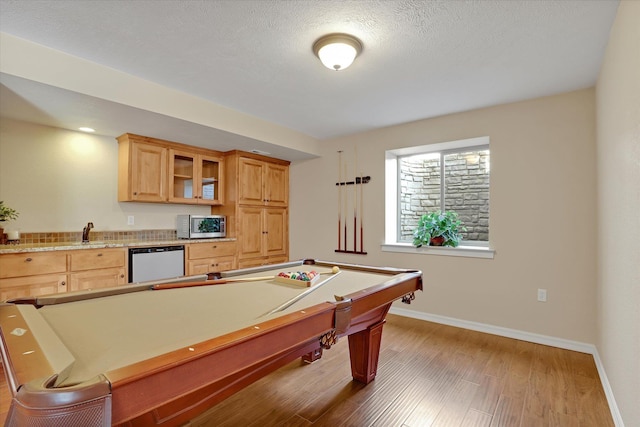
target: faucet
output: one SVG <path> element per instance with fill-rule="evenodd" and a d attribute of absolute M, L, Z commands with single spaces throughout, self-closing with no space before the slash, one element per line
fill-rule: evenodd
<path fill-rule="evenodd" d="M 88 222 L 87 227 L 86 225 L 83 229 L 82 236 L 82 243 L 89 243 L 89 233 L 92 228 L 94 228 L 94 226 L 92 222 Z"/>

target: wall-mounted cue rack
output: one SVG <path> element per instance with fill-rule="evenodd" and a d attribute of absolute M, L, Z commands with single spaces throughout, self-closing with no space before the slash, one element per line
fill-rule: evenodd
<path fill-rule="evenodd" d="M 363 185 L 370 182 L 371 177 L 361 174 L 350 181 L 347 180 L 347 167 L 345 163 L 344 168 L 344 181 L 343 176 L 342 151 L 339 151 L 339 178 L 335 185 L 338 187 L 338 248 L 334 251 L 338 253 L 359 254 L 366 255 L 363 242 L 364 233 L 363 218 L 363 202 L 364 196 Z M 351 221 L 349 214 L 351 211 L 349 204 L 349 199 L 353 200 L 352 213 L 353 211 L 353 245 L 350 247 L 348 240 L 348 225 Z M 356 162 L 355 169 L 357 172 L 357 149 L 355 155 Z M 354 192 L 351 198 L 351 188 Z M 359 246 L 358 243 L 358 234 L 359 236 Z"/>

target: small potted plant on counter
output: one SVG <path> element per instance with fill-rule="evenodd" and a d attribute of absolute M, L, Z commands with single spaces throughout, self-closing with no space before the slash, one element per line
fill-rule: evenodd
<path fill-rule="evenodd" d="M 450 211 L 442 212 L 438 211 L 423 215 L 420 219 L 417 227 L 413 235 L 414 236 L 413 243 L 415 247 L 428 246 L 445 246 L 454 247 L 458 246 L 462 238 L 461 232 L 466 231 L 466 228 L 462 226 L 460 221 L 456 212 Z"/>
<path fill-rule="evenodd" d="M 17 211 L 9 207 L 4 205 L 4 201 L 0 201 L 0 244 L 6 243 L 6 237 L 4 233 L 4 223 L 8 221 L 17 219 L 19 215 Z"/>

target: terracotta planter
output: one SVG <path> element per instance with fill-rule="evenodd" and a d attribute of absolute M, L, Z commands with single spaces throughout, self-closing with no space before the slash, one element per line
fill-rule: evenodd
<path fill-rule="evenodd" d="M 430 245 L 433 246 L 442 246 L 445 240 L 446 239 L 442 236 L 438 236 L 430 239 Z"/>

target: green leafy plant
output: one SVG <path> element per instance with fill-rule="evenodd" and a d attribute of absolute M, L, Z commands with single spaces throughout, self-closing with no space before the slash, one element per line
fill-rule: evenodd
<path fill-rule="evenodd" d="M 0 201 L 0 222 L 3 222 L 17 219 L 19 215 L 19 213 L 15 210 L 7 206 L 5 206 L 3 201 Z"/>
<path fill-rule="evenodd" d="M 466 228 L 462 226 L 457 213 L 452 211 L 442 212 L 438 211 L 425 214 L 420 219 L 418 225 L 413 234 L 414 238 L 413 243 L 416 247 L 427 246 L 447 246 L 454 247 L 458 246 L 462 238 L 461 232 L 466 231 Z"/>

